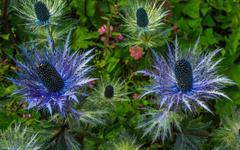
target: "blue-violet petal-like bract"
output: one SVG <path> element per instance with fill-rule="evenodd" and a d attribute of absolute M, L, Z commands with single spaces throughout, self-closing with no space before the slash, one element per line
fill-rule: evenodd
<path fill-rule="evenodd" d="M 23 95 L 25 101 L 29 103 L 28 107 L 29 109 L 34 107 L 39 109 L 48 110 L 51 115 L 53 111 L 58 112 L 65 117 L 70 113 L 75 116 L 77 116 L 80 114 L 73 106 L 74 103 L 78 103 L 77 95 L 79 90 L 85 86 L 89 82 L 95 79 L 89 78 L 88 79 L 87 75 L 92 69 L 92 67 L 86 65 L 94 56 L 90 56 L 92 49 L 84 53 L 80 54 L 77 52 L 70 53 L 69 41 L 70 39 L 70 32 L 63 49 L 59 48 L 52 48 L 54 47 L 51 39 L 48 40 L 49 46 L 44 49 L 40 51 L 35 47 L 30 51 L 26 52 L 26 50 L 22 49 L 22 53 L 24 57 L 24 61 L 14 59 L 20 71 L 17 72 L 18 78 L 16 79 L 10 78 L 11 81 L 16 84 L 20 88 L 14 93 L 17 94 Z"/>
<path fill-rule="evenodd" d="M 152 93 L 156 94 L 159 99 L 157 101 L 160 107 L 168 108 L 166 109 L 171 110 L 177 110 L 181 109 L 185 111 L 189 110 L 194 111 L 198 106 L 202 107 L 211 113 L 211 110 L 207 107 L 206 103 L 208 100 L 215 99 L 219 97 L 224 97 L 228 99 L 230 98 L 221 91 L 225 84 L 233 84 L 233 82 L 227 78 L 221 75 L 217 72 L 218 66 L 222 59 L 214 61 L 213 58 L 221 49 L 217 49 L 207 54 L 198 54 L 196 51 L 198 48 L 199 39 L 195 44 L 194 47 L 189 49 L 186 53 L 182 52 L 178 45 L 178 41 L 176 37 L 173 50 L 167 43 L 168 51 L 166 57 L 160 56 L 153 50 L 154 57 L 155 55 L 154 71 L 149 71 L 145 70 L 136 72 L 141 73 L 150 77 L 154 79 L 154 83 L 150 85 L 148 90 L 142 96 Z"/>

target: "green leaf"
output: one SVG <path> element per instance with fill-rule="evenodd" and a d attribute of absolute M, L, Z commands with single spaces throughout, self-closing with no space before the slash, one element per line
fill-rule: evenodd
<path fill-rule="evenodd" d="M 94 42 L 90 40 L 92 40 L 97 39 L 99 35 L 98 34 L 97 32 L 89 32 L 87 28 L 85 27 L 78 27 L 74 33 L 72 47 L 74 49 L 78 49 L 83 48 L 85 49 L 90 47 L 88 46 L 93 46 L 94 44 Z"/>
<path fill-rule="evenodd" d="M 183 6 L 183 10 L 182 10 L 184 14 L 185 14 L 192 18 L 199 18 L 200 15 L 199 14 L 200 2 L 202 1 L 196 0 L 190 0 L 192 1 L 187 1 L 189 2 L 184 5 Z"/>
<path fill-rule="evenodd" d="M 0 115 L 0 129 L 6 129 L 11 123 L 15 118 L 13 118 L 13 117 L 6 114 L 6 112 L 2 112 L 1 110 Z"/>
<path fill-rule="evenodd" d="M 211 28 L 207 28 L 209 29 L 205 29 L 201 37 L 201 44 L 204 46 L 212 45 L 216 43 L 217 41 L 217 40 L 214 35 L 213 29 Z"/>
<path fill-rule="evenodd" d="M 235 104 L 231 101 L 223 100 L 221 101 L 217 101 L 216 106 L 215 104 L 216 112 L 216 113 L 220 115 L 222 119 L 222 117 L 228 115 L 232 112 L 234 105 Z"/>
<path fill-rule="evenodd" d="M 108 62 L 109 63 L 107 69 L 108 72 L 112 72 L 116 67 L 118 63 L 120 60 L 120 59 L 113 57 L 109 59 Z"/>
<path fill-rule="evenodd" d="M 9 34 L 1 34 L 0 37 L 4 39 L 5 40 L 9 40 Z"/>

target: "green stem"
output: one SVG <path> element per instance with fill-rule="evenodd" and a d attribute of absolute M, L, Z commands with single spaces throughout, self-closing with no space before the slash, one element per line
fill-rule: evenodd
<path fill-rule="evenodd" d="M 3 22 L 3 27 L 5 31 L 9 34 L 9 38 L 12 44 L 13 44 L 13 48 L 15 49 L 14 54 L 14 58 L 15 56 L 17 51 L 21 51 L 20 50 L 17 44 L 17 41 L 11 28 L 8 17 L 8 7 L 9 1 L 7 0 L 3 0 L 2 11 L 1 21 Z"/>
<path fill-rule="evenodd" d="M 51 30 L 50 31 L 50 26 L 48 25 L 47 27 L 48 33 L 50 37 L 50 39 L 52 43 L 52 49 L 54 50 L 55 49 L 55 45 L 54 41 Z"/>
<path fill-rule="evenodd" d="M 64 119 L 62 124 L 60 128 L 56 134 L 54 134 L 54 136 L 47 142 L 50 143 L 52 142 L 59 137 L 65 130 L 67 127 L 68 129 L 68 124 L 67 124 L 65 119 Z"/>

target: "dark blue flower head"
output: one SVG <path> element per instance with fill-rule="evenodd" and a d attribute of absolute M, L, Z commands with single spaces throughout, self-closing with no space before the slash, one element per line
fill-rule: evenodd
<path fill-rule="evenodd" d="M 147 27 L 148 23 L 149 23 L 148 16 L 148 15 L 145 9 L 143 8 L 138 8 L 136 12 L 137 25 L 140 27 Z"/>
<path fill-rule="evenodd" d="M 114 95 L 114 89 L 112 85 L 109 85 L 105 87 L 104 96 L 108 98 L 112 98 Z"/>
<path fill-rule="evenodd" d="M 176 79 L 177 87 L 182 91 L 186 91 L 191 90 L 193 81 L 192 73 L 192 69 L 191 65 L 187 60 L 183 59 L 176 61 L 174 69 L 174 71 Z"/>
<path fill-rule="evenodd" d="M 35 107 L 39 109 L 46 109 L 52 114 L 53 110 L 60 113 L 65 117 L 70 113 L 71 113 L 77 117 L 79 113 L 73 108 L 73 104 L 78 102 L 77 96 L 78 90 L 82 88 L 87 83 L 95 79 L 88 78 L 87 75 L 92 68 L 86 65 L 94 56 L 89 56 L 92 51 L 88 51 L 82 54 L 75 52 L 70 54 L 69 45 L 70 33 L 66 40 L 65 44 L 64 49 L 58 48 L 53 49 L 53 43 L 49 39 L 49 47 L 39 51 L 34 47 L 31 52 L 29 51 L 27 52 L 23 50 L 23 56 L 25 57 L 25 61 L 14 60 L 21 71 L 17 72 L 19 79 L 9 79 L 13 82 L 20 88 L 15 92 L 24 96 L 25 100 L 29 104 L 28 109 Z"/>
<path fill-rule="evenodd" d="M 221 49 L 216 49 L 208 54 L 204 54 L 200 55 L 196 52 L 198 45 L 199 39 L 196 43 L 193 48 L 189 48 L 188 53 L 183 53 L 178 46 L 178 42 L 176 37 L 174 51 L 168 44 L 168 52 L 167 57 L 159 56 L 153 51 L 156 60 L 154 64 L 155 71 L 138 71 L 138 73 L 142 73 L 151 77 L 154 79 L 154 84 L 150 86 L 148 91 L 147 91 L 141 96 L 144 96 L 151 93 L 155 93 L 159 98 L 158 103 L 160 107 L 165 107 L 169 110 L 175 110 L 180 108 L 184 110 L 195 110 L 197 106 L 200 106 L 207 110 L 211 112 L 205 103 L 206 102 L 211 99 L 215 99 L 221 96 L 228 99 L 230 98 L 221 91 L 225 84 L 233 84 L 233 82 L 223 76 L 218 74 L 217 70 L 219 64 L 221 60 L 214 61 L 213 58 Z"/>
<path fill-rule="evenodd" d="M 34 8 L 37 19 L 40 24 L 47 24 L 49 20 L 50 16 L 50 13 L 47 7 L 43 2 L 39 1 L 38 1 L 34 4 Z"/>

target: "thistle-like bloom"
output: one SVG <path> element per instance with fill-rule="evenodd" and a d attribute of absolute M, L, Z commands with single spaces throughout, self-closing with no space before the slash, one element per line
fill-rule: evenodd
<path fill-rule="evenodd" d="M 153 143 L 156 139 L 160 137 L 163 143 L 169 136 L 171 138 L 172 135 L 171 132 L 173 126 L 177 127 L 178 130 L 181 130 L 180 123 L 180 122 L 182 119 L 176 112 L 163 110 L 155 110 L 149 109 L 146 113 L 142 115 L 141 123 L 139 124 L 138 128 L 142 128 L 144 131 L 143 136 L 150 135 L 152 138 Z"/>
<path fill-rule="evenodd" d="M 214 62 L 213 58 L 221 49 L 217 49 L 207 54 L 203 54 L 199 55 L 196 51 L 198 48 L 198 39 L 193 48 L 189 48 L 188 52 L 184 54 L 178 46 L 178 42 L 176 37 L 175 44 L 175 48 L 173 51 L 168 44 L 168 53 L 166 57 L 160 56 L 160 57 L 153 51 L 156 60 L 154 65 L 155 71 L 138 71 L 138 73 L 142 73 L 154 79 L 154 84 L 149 87 L 149 90 L 144 93 L 143 96 L 151 93 L 155 93 L 159 98 L 158 103 L 160 107 L 168 108 L 166 109 L 171 110 L 178 110 L 176 109 L 191 110 L 189 111 L 195 110 L 197 106 L 201 106 L 208 111 L 211 112 L 205 103 L 206 102 L 211 99 L 215 99 L 219 97 L 224 97 L 228 99 L 230 98 L 221 91 L 225 84 L 230 84 L 234 83 L 222 75 L 219 75 L 217 71 L 221 59 Z"/>
<path fill-rule="evenodd" d="M 38 150 L 42 147 L 41 146 L 39 143 L 39 138 L 37 134 L 32 134 L 27 128 L 23 128 L 23 130 L 20 125 L 15 125 L 15 127 L 13 128 L 11 127 L 6 130 L 7 131 L 1 132 L 0 133 L 0 141 L 1 149 L 8 150 Z"/>
<path fill-rule="evenodd" d="M 58 23 L 62 18 L 64 14 L 64 8 L 66 5 L 64 4 L 66 4 L 64 0 L 59 0 L 55 1 L 49 0 L 19 0 L 18 5 L 15 9 L 18 13 L 20 15 L 17 15 L 27 21 L 25 23 L 28 28 L 32 28 L 35 29 L 39 26 L 45 26 L 50 24 L 53 25 L 57 25 Z"/>
<path fill-rule="evenodd" d="M 35 46 L 32 53 L 30 51 L 23 53 L 23 54 L 26 59 L 24 62 L 17 60 L 15 61 L 20 70 L 18 73 L 19 79 L 9 79 L 13 82 L 20 88 L 14 93 L 24 95 L 25 101 L 29 104 L 28 109 L 35 107 L 39 109 L 46 109 L 52 114 L 53 111 L 60 112 L 65 118 L 68 113 L 72 113 L 74 116 L 79 114 L 73 107 L 73 103 L 78 103 L 77 95 L 79 90 L 83 88 L 85 84 L 95 79 L 92 79 L 85 76 L 93 69 L 86 65 L 94 56 L 90 56 L 91 51 L 86 52 L 82 54 L 76 53 L 78 52 L 71 53 L 69 48 L 70 32 L 65 43 L 64 49 L 57 48 L 55 44 L 56 49 L 53 48 L 53 44 L 49 37 L 49 47 L 47 47 L 41 51 L 38 51 Z"/>
<path fill-rule="evenodd" d="M 163 27 L 164 23 L 163 22 L 163 18 L 167 15 L 167 11 L 163 11 L 163 4 L 159 5 L 157 0 L 149 1 L 136 0 L 128 2 L 130 7 L 126 10 L 126 14 L 124 16 L 122 15 L 123 20 L 125 23 L 124 27 L 127 34 L 126 36 L 128 39 L 126 43 L 127 46 L 137 45 L 148 48 L 155 46 L 157 46 L 159 42 L 159 39 L 163 38 L 167 30 L 164 30 Z"/>
<path fill-rule="evenodd" d="M 90 103 L 91 106 L 95 106 L 100 107 L 98 106 L 114 105 L 114 103 L 119 102 L 127 101 L 129 100 L 127 95 L 129 94 L 126 92 L 125 83 L 123 80 L 121 83 L 120 79 L 107 80 L 102 78 L 97 82 L 97 86 L 89 97 L 87 98 Z"/>
<path fill-rule="evenodd" d="M 230 115 L 232 116 L 228 116 L 223 119 L 222 126 L 214 131 L 212 136 L 213 140 L 216 144 L 216 149 L 226 150 L 235 149 L 240 149 L 240 113 L 239 111 L 235 111 Z"/>
<path fill-rule="evenodd" d="M 135 0 L 130 2 L 129 7 L 126 12 L 125 17 L 123 17 L 123 21 L 126 23 L 125 25 L 127 32 L 134 33 L 138 33 L 138 35 L 140 35 L 146 32 L 152 32 L 156 31 L 160 28 L 161 28 L 164 23 L 162 22 L 163 18 L 167 15 L 167 11 L 164 11 L 163 8 L 163 2 L 162 4 L 158 6 L 158 1 L 155 0 L 150 2 L 151 1 L 139 1 Z"/>

